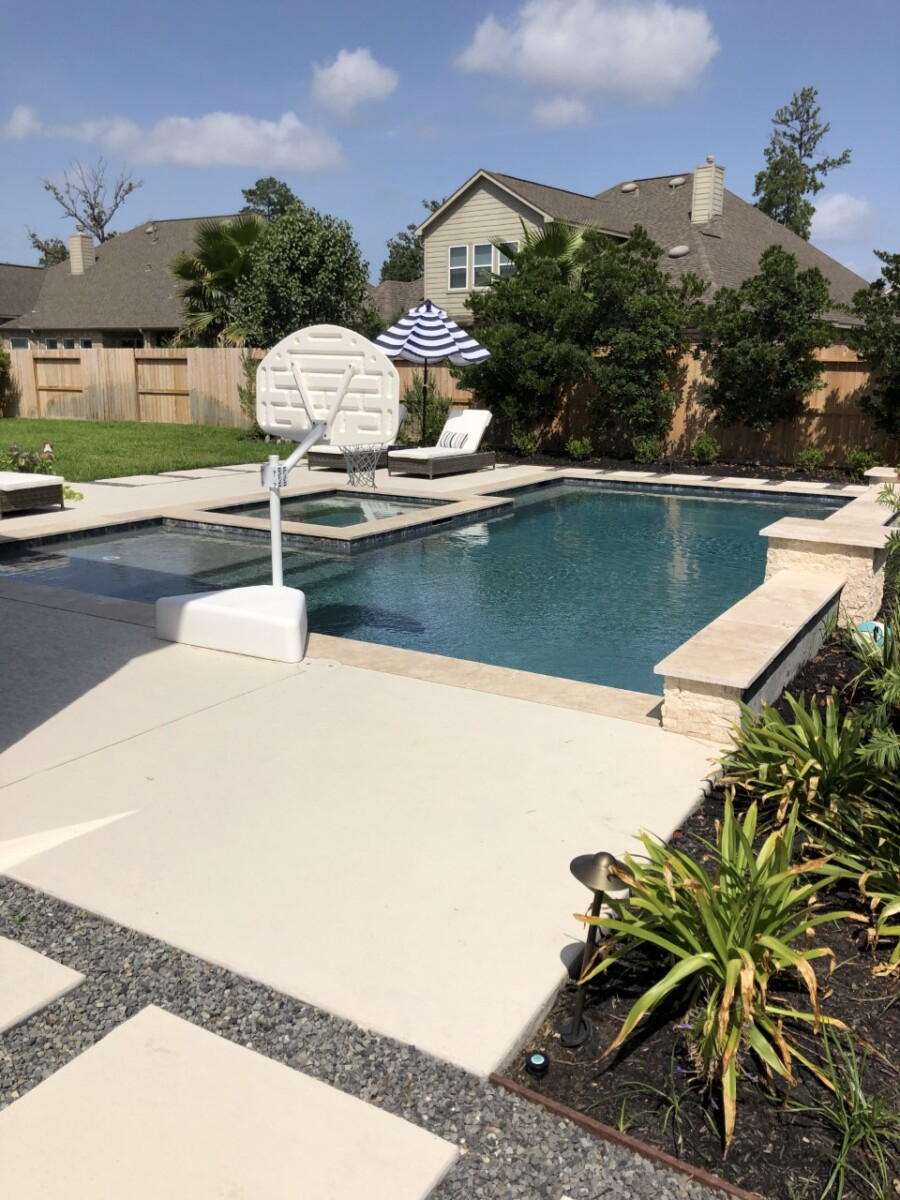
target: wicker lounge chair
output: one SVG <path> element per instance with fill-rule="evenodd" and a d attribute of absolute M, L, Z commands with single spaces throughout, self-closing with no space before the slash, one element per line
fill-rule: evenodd
<path fill-rule="evenodd" d="M 469 409 L 451 409 L 436 446 L 392 451 L 388 454 L 388 471 L 425 476 L 431 479 L 440 476 L 495 467 L 496 457 L 494 451 L 482 451 L 478 449 L 491 418 L 491 413 L 485 410 Z"/>
<path fill-rule="evenodd" d="M 318 443 L 307 453 L 306 460 L 309 468 L 346 470 L 345 458 L 339 444 L 326 444 Z M 379 469 L 386 466 L 388 451 L 394 447 L 385 447 L 384 451 L 380 453 L 375 468 Z M 406 414 L 406 406 L 400 403 L 398 428 L 402 424 Z"/>
<path fill-rule="evenodd" d="M 28 473 L 7 471 L 0 473 L 0 518 L 10 513 L 22 512 L 57 505 L 64 507 L 63 487 L 65 482 L 62 477 Z"/>

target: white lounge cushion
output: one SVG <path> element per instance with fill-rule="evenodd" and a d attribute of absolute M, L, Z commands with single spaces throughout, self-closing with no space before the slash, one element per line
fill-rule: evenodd
<path fill-rule="evenodd" d="M 389 454 L 389 459 L 404 458 L 431 459 L 477 452 L 492 415 L 488 410 L 458 409 L 451 409 L 439 437 L 437 446 L 398 450 Z"/>
<path fill-rule="evenodd" d="M 64 481 L 63 477 L 33 473 L 2 471 L 0 475 L 0 490 L 11 491 L 30 489 L 41 486 L 63 485 Z"/>
<path fill-rule="evenodd" d="M 405 449 L 389 452 L 389 460 L 401 458 L 425 460 L 452 457 L 472 453 L 464 449 L 454 449 L 438 447 L 420 447 Z"/>

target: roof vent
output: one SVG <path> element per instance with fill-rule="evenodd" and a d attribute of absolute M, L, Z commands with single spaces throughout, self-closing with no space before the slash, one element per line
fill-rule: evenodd
<path fill-rule="evenodd" d="M 673 190 L 684 185 L 687 179 L 683 176 L 676 176 L 669 180 L 668 187 Z"/>
<path fill-rule="evenodd" d="M 686 256 L 689 252 L 689 246 L 684 244 L 680 244 L 672 247 L 668 250 L 668 257 L 673 258 L 680 258 Z"/>
<path fill-rule="evenodd" d="M 621 186 L 620 191 L 623 193 L 632 193 L 638 191 L 638 186 L 636 182 L 626 182 Z"/>
<path fill-rule="evenodd" d="M 146 226 L 145 233 L 148 235 L 153 235 L 157 232 L 157 228 L 152 222 Z"/>

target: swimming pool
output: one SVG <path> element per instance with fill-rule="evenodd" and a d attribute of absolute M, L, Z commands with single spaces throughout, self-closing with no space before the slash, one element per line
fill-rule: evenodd
<path fill-rule="evenodd" d="M 839 498 L 761 497 L 755 493 L 697 493 L 684 489 L 637 489 L 629 485 L 562 483 L 515 494 L 510 515 L 442 529 L 412 540 L 383 545 L 352 556 L 284 547 L 285 582 L 306 591 L 311 630 L 660 695 L 663 683 L 652 672 L 656 662 L 763 581 L 767 545 L 758 530 L 782 516 L 825 517 L 843 502 Z M 0 561 L 0 574 L 22 573 L 31 582 L 151 602 L 160 596 L 269 581 L 268 542 L 239 536 L 213 536 L 158 526 L 26 549 Z"/>

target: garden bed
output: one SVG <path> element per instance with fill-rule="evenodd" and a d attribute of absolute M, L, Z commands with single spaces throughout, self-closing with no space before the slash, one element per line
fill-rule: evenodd
<path fill-rule="evenodd" d="M 747 1057 L 739 1080 L 736 1131 L 727 1157 L 722 1150 L 722 1114 L 716 1088 L 705 1094 L 698 1077 L 696 1055 L 685 1038 L 685 1013 L 677 998 L 654 1009 L 617 1051 L 603 1059 L 634 1002 L 666 971 L 663 958 L 651 950 L 634 952 L 588 986 L 585 1014 L 591 1025 L 591 1039 L 579 1049 L 566 1049 L 559 1040 L 559 1029 L 568 1028 L 576 991 L 571 983 L 559 995 L 550 1014 L 527 1047 L 550 1055 L 549 1074 L 538 1079 L 526 1073 L 523 1053 L 506 1073 L 514 1082 L 746 1190 L 774 1200 L 816 1200 L 823 1195 L 842 1140 L 837 1131 L 819 1116 L 791 1110 L 812 1105 L 835 1107 L 830 1093 L 803 1067 L 795 1066 L 796 1085 L 788 1090 L 779 1079 L 767 1084 L 753 1059 Z M 867 924 L 844 920 L 816 929 L 815 943 L 834 950 L 834 970 L 823 957 L 813 961 L 824 1015 L 842 1022 L 854 1033 L 863 1090 L 881 1096 L 888 1108 L 900 1113 L 900 973 L 875 975 L 872 968 L 887 963 L 892 945 L 884 941 L 874 951 L 867 943 Z M 848 683 L 859 674 L 859 663 L 838 640 L 829 644 L 795 678 L 790 691 L 815 698 L 820 708 L 836 685 L 842 714 L 852 706 Z M 671 840 L 698 862 L 706 858 L 726 801 L 723 790 L 715 787 Z M 770 981 L 770 1001 L 790 1007 L 807 1008 L 807 995 L 792 971 L 781 971 Z M 796 1043 L 816 1062 L 827 1068 L 822 1038 L 792 1021 Z M 823 908 L 864 910 L 851 884 L 829 892 Z M 900 1195 L 900 1145 L 884 1144 L 889 1163 L 888 1196 Z M 860 1183 L 848 1173 L 844 1194 L 847 1200 L 871 1200 L 882 1195 L 871 1183 Z M 786 718 L 792 717 L 784 699 L 777 706 Z M 736 803 L 737 812 L 746 812 L 746 801 Z"/>
<path fill-rule="evenodd" d="M 639 463 L 633 460 L 604 457 L 592 457 L 586 460 L 575 460 L 564 454 L 539 454 L 526 458 L 499 450 L 497 461 L 506 464 L 631 471 L 658 471 L 706 477 L 714 476 L 744 478 L 757 478 L 784 481 L 835 483 L 845 485 L 853 483 L 861 484 L 865 480 L 852 478 L 846 469 L 834 467 L 805 472 L 792 465 L 768 465 L 757 463 L 736 463 L 718 462 L 713 465 L 696 465 L 688 461 L 666 461 L 661 463 Z"/>

